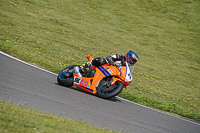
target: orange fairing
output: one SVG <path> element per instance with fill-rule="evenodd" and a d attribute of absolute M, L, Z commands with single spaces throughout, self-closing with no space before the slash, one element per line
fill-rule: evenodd
<path fill-rule="evenodd" d="M 87 92 L 95 94 L 97 93 L 97 88 L 102 79 L 106 77 L 113 77 L 111 84 L 113 84 L 117 81 L 121 81 L 122 82 L 124 87 L 125 87 L 131 83 L 132 79 L 132 78 L 128 65 L 120 67 L 112 66 L 109 64 L 105 64 L 101 66 L 95 68 L 96 71 L 94 77 L 79 77 L 78 74 L 74 73 L 73 72 L 74 81 L 73 85 Z M 88 56 L 88 60 L 91 61 L 93 58 L 90 56 Z"/>
<path fill-rule="evenodd" d="M 87 92 L 91 93 L 96 94 L 96 89 L 93 89 L 89 86 L 91 86 L 92 80 L 94 78 L 80 77 L 77 75 L 79 74 L 74 73 L 73 76 L 74 74 L 73 78 L 74 76 L 74 86 L 75 86 Z"/>
<path fill-rule="evenodd" d="M 95 73 L 94 77 L 90 78 L 86 77 L 79 77 L 75 72 L 74 75 L 74 85 L 77 87 L 82 89 L 87 92 L 91 93 L 96 94 L 97 91 L 96 88 L 101 80 L 102 79 L 106 77 L 116 75 L 118 77 L 120 77 L 120 70 L 116 67 L 111 66 L 107 64 L 104 65 L 99 67 L 94 68 L 96 69 L 96 73 Z"/>
<path fill-rule="evenodd" d="M 117 79 L 122 82 L 123 82 L 125 88 L 127 86 L 132 82 L 125 82 L 126 75 L 127 71 L 127 68 L 124 66 L 122 66 L 120 70 L 120 75 L 118 77 L 122 80 Z M 114 81 L 113 80 L 113 82 L 114 82 Z"/>
<path fill-rule="evenodd" d="M 121 74 L 120 76 L 124 82 L 125 79 L 126 73 L 126 67 L 121 67 Z"/>

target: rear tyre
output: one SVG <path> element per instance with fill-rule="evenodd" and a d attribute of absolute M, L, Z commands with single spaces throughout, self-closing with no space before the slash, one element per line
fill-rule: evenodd
<path fill-rule="evenodd" d="M 63 86 L 70 87 L 68 86 L 73 86 L 73 79 L 74 81 L 73 77 L 74 69 L 73 68 L 78 65 L 72 65 L 74 66 L 70 66 L 64 69 L 58 74 L 57 79 L 58 84 L 62 85 Z"/>
<path fill-rule="evenodd" d="M 117 81 L 112 85 L 109 87 L 106 85 L 107 82 L 104 78 L 100 83 L 98 87 L 97 88 L 97 96 L 98 96 L 105 99 L 109 99 L 118 95 L 123 89 L 123 83 L 121 81 Z"/>

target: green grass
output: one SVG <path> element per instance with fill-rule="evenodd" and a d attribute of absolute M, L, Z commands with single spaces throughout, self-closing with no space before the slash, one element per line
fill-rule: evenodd
<path fill-rule="evenodd" d="M 105 129 L 101 129 L 80 121 L 75 121 L 58 116 L 37 111 L 32 109 L 26 108 L 21 106 L 13 105 L 12 104 L 0 101 L 0 121 L 1 125 L 0 130 L 1 133 L 48 133 L 111 133 L 113 132 Z"/>
<path fill-rule="evenodd" d="M 83 1 L 79 0 L 64 0 L 60 1 L 50 0 L 1 0 L 0 5 L 0 50 L 8 53 L 28 62 L 34 63 L 56 73 L 65 67 L 74 64 L 81 64 L 86 62 L 86 55 L 90 55 L 95 57 L 100 56 L 105 57 L 110 54 L 120 53 L 124 54 L 130 49 L 136 52 L 139 56 L 139 60 L 135 66 L 134 80 L 129 87 L 120 94 L 120 96 L 139 103 L 190 118 L 200 122 L 200 42 L 200 0 L 137 0 L 107 0 L 97 0 L 93 1 L 87 0 Z"/>

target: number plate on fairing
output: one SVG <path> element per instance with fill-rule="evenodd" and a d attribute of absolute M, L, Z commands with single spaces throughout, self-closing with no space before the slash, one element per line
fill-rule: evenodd
<path fill-rule="evenodd" d="M 75 77 L 74 82 L 74 83 L 79 85 L 81 80 L 81 78 Z"/>

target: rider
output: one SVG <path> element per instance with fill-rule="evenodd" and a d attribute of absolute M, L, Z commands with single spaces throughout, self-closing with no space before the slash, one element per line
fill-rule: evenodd
<path fill-rule="evenodd" d="M 93 77 L 95 73 L 95 69 L 91 69 L 91 68 L 95 66 L 99 66 L 105 64 L 105 63 L 109 63 L 111 65 L 121 67 L 121 66 L 125 66 L 125 60 L 129 65 L 133 65 L 137 62 L 138 58 L 138 55 L 134 52 L 130 50 L 131 51 L 127 52 L 125 56 L 124 56 L 120 54 L 112 55 L 108 55 L 106 59 L 106 60 L 102 57 L 98 57 L 89 62 L 86 63 L 80 66 L 82 71 L 86 72 L 86 68 L 89 68 L 90 70 L 84 75 L 88 77 Z"/>
<path fill-rule="evenodd" d="M 106 56 L 108 57 L 106 58 L 109 64 L 117 66 L 121 67 L 119 66 L 124 66 L 125 64 L 125 60 L 129 65 L 133 65 L 137 62 L 138 58 L 138 55 L 134 52 L 130 50 L 131 51 L 127 52 L 125 56 L 124 56 L 120 54 Z"/>

